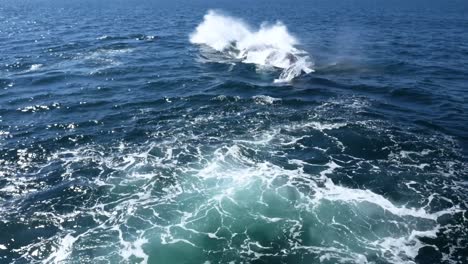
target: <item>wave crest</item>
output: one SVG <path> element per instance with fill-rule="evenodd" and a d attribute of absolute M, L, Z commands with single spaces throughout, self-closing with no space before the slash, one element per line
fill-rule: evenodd
<path fill-rule="evenodd" d="M 204 17 L 203 21 L 190 36 L 191 43 L 196 44 L 204 44 L 226 55 L 231 58 L 239 60 L 244 63 L 250 63 L 262 66 L 268 66 L 283 69 L 282 73 L 274 82 L 285 82 L 290 81 L 303 73 L 310 73 L 314 71 L 313 64 L 308 53 L 295 47 L 298 43 L 297 39 L 290 34 L 286 26 L 281 21 L 271 25 L 263 23 L 258 30 L 253 30 L 245 23 L 239 19 L 223 15 L 216 11 L 210 10 Z"/>

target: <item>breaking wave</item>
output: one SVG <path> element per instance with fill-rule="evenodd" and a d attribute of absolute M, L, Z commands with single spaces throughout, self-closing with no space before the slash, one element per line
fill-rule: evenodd
<path fill-rule="evenodd" d="M 244 63 L 251 63 L 260 66 L 278 68 L 283 70 L 280 75 L 274 82 L 287 82 L 304 73 L 309 73 L 314 72 L 313 63 L 307 52 L 296 48 L 299 41 L 289 33 L 286 26 L 281 21 L 271 25 L 263 23 L 258 30 L 254 30 L 240 19 L 235 18 L 223 15 L 216 11 L 210 10 L 204 17 L 203 21 L 190 36 L 191 43 L 198 44 L 204 44 L 221 53 L 228 58 L 238 60 Z"/>

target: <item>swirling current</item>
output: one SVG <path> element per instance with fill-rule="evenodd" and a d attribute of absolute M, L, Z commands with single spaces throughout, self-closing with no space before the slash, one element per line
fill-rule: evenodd
<path fill-rule="evenodd" d="M 0 9 L 0 263 L 288 263 L 468 263 L 468 87 L 468 33 L 468 5 L 463 1 L 305 1 L 301 0 L 255 1 L 104 1 L 4 0 Z"/>

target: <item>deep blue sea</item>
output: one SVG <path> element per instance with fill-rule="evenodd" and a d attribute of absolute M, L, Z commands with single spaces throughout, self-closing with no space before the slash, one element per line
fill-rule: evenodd
<path fill-rule="evenodd" d="M 68 0 L 0 0 L 0 263 L 90 263 L 225 264 L 396 263 L 468 263 L 468 2 L 464 0 L 269 0 L 192 0 Z"/>

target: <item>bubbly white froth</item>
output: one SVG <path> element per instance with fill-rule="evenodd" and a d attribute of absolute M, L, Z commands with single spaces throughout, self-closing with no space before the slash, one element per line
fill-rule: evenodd
<path fill-rule="evenodd" d="M 273 24 L 269 24 L 263 23 L 258 30 L 251 29 L 246 23 L 239 19 L 223 15 L 216 11 L 210 10 L 204 17 L 203 21 L 190 36 L 190 41 L 195 44 L 202 44 L 207 45 L 216 50 L 224 53 L 245 63 L 250 63 L 262 66 L 268 66 L 283 69 L 282 73 L 274 82 L 287 82 L 303 73 L 309 73 L 313 72 L 313 65 L 307 52 L 297 49 L 296 46 L 298 43 L 297 39 L 290 34 L 286 26 L 280 22 Z"/>
<path fill-rule="evenodd" d="M 314 255 L 319 262 L 372 263 L 371 254 L 392 263 L 412 263 L 420 248 L 426 246 L 421 237 L 434 237 L 441 229 L 438 217 L 444 215 L 448 218 L 461 210 L 449 204 L 434 211 L 428 206 L 432 200 L 440 198 L 437 192 L 426 198 L 415 181 L 407 182 L 408 190 L 424 200 L 418 205 L 402 204 L 370 188 L 346 186 L 335 179 L 336 175 L 353 166 L 355 171 L 365 167 L 401 168 L 401 161 L 411 156 L 415 159 L 429 155 L 431 151 L 424 149 L 420 152 L 402 152 L 397 140 L 388 161 L 366 160 L 344 155 L 345 143 L 332 135 L 352 125 L 362 129 L 373 124 L 365 122 L 332 122 L 311 116 L 305 120 L 273 124 L 266 129 L 254 115 L 242 123 L 255 123 L 244 136 L 229 134 L 232 138 L 227 139 L 215 134 L 205 134 L 201 128 L 210 123 L 220 127 L 225 116 L 207 113 L 171 122 L 171 130 L 157 130 L 146 141 L 139 144 L 123 140 L 109 146 L 92 143 L 55 151 L 39 162 L 33 149 L 16 150 L 17 162 L 13 164 L 0 160 L 0 175 L 10 183 L 1 189 L 0 193 L 13 197 L 16 204 L 32 195 L 47 192 L 27 174 L 54 173 L 57 169 L 61 170 L 60 179 L 65 183 L 54 188 L 68 191 L 77 202 L 70 211 L 37 211 L 32 215 L 43 224 L 56 227 L 58 231 L 52 236 L 14 250 L 28 261 L 40 260 L 46 263 L 72 263 L 74 259 L 92 254 L 104 262 L 113 260 L 124 262 L 153 262 L 151 249 L 163 251 L 181 247 L 202 251 L 206 255 L 217 250 L 241 257 L 250 261 L 270 256 Z M 260 109 L 277 109 L 286 101 L 267 96 L 256 96 L 246 99 L 224 96 L 215 96 L 213 102 L 238 103 L 246 100 Z M 297 156 L 287 150 L 293 148 L 297 150 L 307 149 L 308 156 Z M 94 173 L 87 179 L 81 168 L 93 168 Z M 86 220 L 86 228 L 76 228 L 69 223 L 79 223 Z M 315 112 L 327 111 L 328 103 L 315 108 Z M 283 243 L 280 250 L 274 250 L 273 245 L 279 241 Z M 323 154 L 325 158 L 312 160 L 307 157 Z M 263 241 L 254 235 L 263 232 L 266 237 Z M 317 142 L 330 141 L 325 149 Z M 6 213 L 15 213 L 9 208 L 0 208 Z M 237 112 L 231 112 L 232 117 L 237 118 Z M 318 236 L 322 242 L 312 242 Z M 53 203 L 60 206 L 61 199 Z M 1 213 L 0 220 L 6 216 Z"/>

